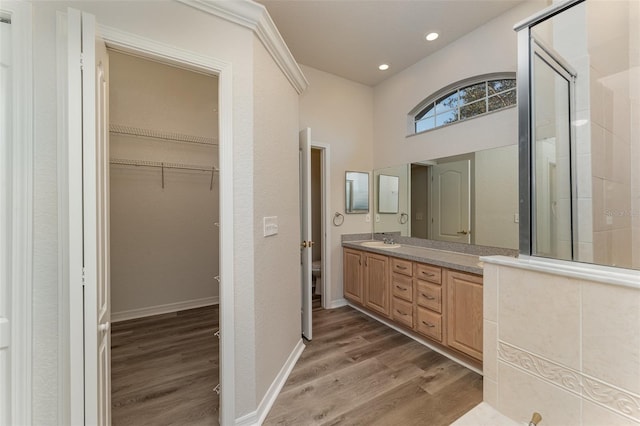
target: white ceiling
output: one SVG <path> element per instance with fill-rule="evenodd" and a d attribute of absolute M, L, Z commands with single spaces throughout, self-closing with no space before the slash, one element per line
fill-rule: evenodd
<path fill-rule="evenodd" d="M 518 4 L 524 0 L 256 0 L 265 6 L 297 62 L 367 85 L 374 86 L 394 74 L 408 67 Z M 440 37 L 435 42 L 427 42 L 423 36 L 432 31 L 440 32 Z M 391 68 L 386 71 L 378 71 L 378 65 L 382 63 L 388 63 Z"/>

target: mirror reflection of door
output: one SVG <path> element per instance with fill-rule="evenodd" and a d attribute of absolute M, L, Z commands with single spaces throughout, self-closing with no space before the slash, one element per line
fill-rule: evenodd
<path fill-rule="evenodd" d="M 461 161 L 439 164 L 430 167 L 431 195 L 431 231 L 432 239 L 443 241 L 466 243 L 470 243 L 470 160 Z"/>

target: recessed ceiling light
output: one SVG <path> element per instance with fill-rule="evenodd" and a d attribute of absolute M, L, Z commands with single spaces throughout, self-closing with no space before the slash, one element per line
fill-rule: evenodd
<path fill-rule="evenodd" d="M 432 33 L 427 34 L 425 38 L 426 38 L 427 41 L 432 41 L 436 40 L 439 36 L 439 34 L 435 32 L 430 32 Z"/>
<path fill-rule="evenodd" d="M 384 71 L 389 69 L 389 65 L 387 64 L 382 64 L 378 66 L 379 70 Z"/>

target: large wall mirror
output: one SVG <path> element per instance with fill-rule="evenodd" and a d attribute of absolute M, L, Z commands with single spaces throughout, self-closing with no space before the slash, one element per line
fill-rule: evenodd
<path fill-rule="evenodd" d="M 369 212 L 369 172 L 364 172 L 346 171 L 345 202 L 345 212 L 351 214 L 363 214 Z"/>
<path fill-rule="evenodd" d="M 378 177 L 378 213 L 389 214 L 393 214 L 398 213 L 399 201 L 399 177 L 381 174 Z"/>
<path fill-rule="evenodd" d="M 432 159 L 374 170 L 374 181 L 379 185 L 374 192 L 378 199 L 383 192 L 380 177 L 385 176 L 398 176 L 398 210 L 393 214 L 385 214 L 380 211 L 376 212 L 374 223 L 374 232 L 399 232 L 403 236 L 514 249 L 518 248 L 519 221 L 518 208 L 518 145 L 510 145 L 501 147 L 444 158 Z M 382 200 L 377 199 L 378 206 Z"/>

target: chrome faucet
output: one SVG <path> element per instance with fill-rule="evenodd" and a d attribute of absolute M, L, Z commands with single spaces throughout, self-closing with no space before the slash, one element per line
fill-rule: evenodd
<path fill-rule="evenodd" d="M 388 245 L 394 244 L 394 240 L 392 238 L 388 238 L 384 237 L 383 239 L 383 243 L 386 244 L 390 244 Z"/>

